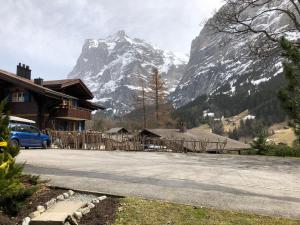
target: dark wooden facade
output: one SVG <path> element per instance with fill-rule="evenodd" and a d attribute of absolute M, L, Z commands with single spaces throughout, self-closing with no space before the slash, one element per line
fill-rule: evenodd
<path fill-rule="evenodd" d="M 68 131 L 85 130 L 85 120 L 91 120 L 92 116 L 92 111 L 100 109 L 104 109 L 105 108 L 89 101 L 93 98 L 92 94 L 80 79 L 71 79 L 51 81 L 44 81 L 40 77 L 39 79 L 31 80 L 31 71 L 29 67 L 24 65 L 19 64 L 17 68 L 17 74 L 13 74 L 6 71 L 0 70 L 0 100 L 7 98 L 8 102 L 6 110 L 10 112 L 12 115 L 36 121 L 37 125 L 40 129 L 50 128 L 56 130 L 70 130 Z"/>

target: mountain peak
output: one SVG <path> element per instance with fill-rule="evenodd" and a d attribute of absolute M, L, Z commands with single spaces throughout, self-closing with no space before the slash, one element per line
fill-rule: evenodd
<path fill-rule="evenodd" d="M 120 37 L 124 37 L 127 36 L 125 31 L 124 30 L 121 30 L 117 31 L 115 35 Z"/>
<path fill-rule="evenodd" d="M 96 40 L 94 39 L 89 39 L 87 45 L 83 49 L 81 54 L 75 66 L 68 76 L 70 78 L 81 78 L 94 94 L 95 98 L 94 100 L 102 103 L 109 108 L 116 110 L 112 113 L 120 114 L 130 112 L 134 107 L 136 99 L 135 98 L 137 91 L 141 89 L 140 78 L 138 74 L 142 75 L 145 82 L 149 80 L 151 75 L 153 66 L 157 67 L 162 75 L 166 82 L 166 87 L 170 93 L 174 91 L 183 73 L 184 67 L 188 60 L 172 52 L 156 48 L 150 44 L 143 40 L 130 37 L 126 35 L 125 31 L 121 30 L 105 38 Z"/>
<path fill-rule="evenodd" d="M 120 30 L 118 31 L 114 34 L 107 37 L 106 39 L 109 41 L 114 41 L 112 42 L 121 41 L 128 41 L 130 39 L 131 41 L 131 39 L 126 33 L 124 30 Z"/>

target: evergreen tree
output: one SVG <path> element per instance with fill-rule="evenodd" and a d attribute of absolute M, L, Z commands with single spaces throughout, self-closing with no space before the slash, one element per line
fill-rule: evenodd
<path fill-rule="evenodd" d="M 220 135 L 223 135 L 224 133 L 224 126 L 222 121 L 220 121 L 216 120 L 216 121 L 212 119 L 212 120 L 209 121 L 209 124 L 211 128 L 213 133 Z"/>
<path fill-rule="evenodd" d="M 265 135 L 262 133 L 260 134 L 259 135 L 256 139 L 253 139 L 255 140 L 251 143 L 251 147 L 259 152 L 256 152 L 260 155 L 262 155 L 266 153 L 268 151 L 269 147 L 267 144 L 267 140 Z"/>
<path fill-rule="evenodd" d="M 287 111 L 290 121 L 291 126 L 294 128 L 295 133 L 297 136 L 297 143 L 300 144 L 300 53 L 299 48 L 292 44 L 286 39 L 282 37 L 281 44 L 282 48 L 284 51 L 284 55 L 286 59 L 283 64 L 284 72 L 288 85 L 283 89 L 279 93 L 279 98 L 281 101 L 283 108 Z"/>
<path fill-rule="evenodd" d="M 239 136 L 240 138 L 239 133 L 237 128 L 235 128 L 230 132 L 228 137 L 235 140 L 239 140 Z"/>
<path fill-rule="evenodd" d="M 20 207 L 26 198 L 32 194 L 36 189 L 35 187 L 29 188 L 25 187 L 20 180 L 21 180 L 21 177 L 23 169 L 23 165 L 19 165 L 15 163 L 15 158 L 19 153 L 19 148 L 13 147 L 8 144 L 8 146 L 4 148 L 2 153 L 0 153 L 0 210 L 15 217 Z M 0 137 L 4 140 L 9 143 L 9 129 L 8 125 L 9 121 L 9 116 L 4 114 L 4 110 L 6 103 L 6 99 L 0 103 Z"/>

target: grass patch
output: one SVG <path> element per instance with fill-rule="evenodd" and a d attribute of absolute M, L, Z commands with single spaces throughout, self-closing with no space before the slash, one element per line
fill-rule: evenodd
<path fill-rule="evenodd" d="M 121 200 L 121 206 L 119 207 L 114 225 L 258 225 L 300 225 L 300 221 L 281 218 L 263 216 L 239 213 L 235 212 L 203 208 L 195 208 L 195 207 L 159 201 L 147 200 L 132 198 L 125 198 Z"/>

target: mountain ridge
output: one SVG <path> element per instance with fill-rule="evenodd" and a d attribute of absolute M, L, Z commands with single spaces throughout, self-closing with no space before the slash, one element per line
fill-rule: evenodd
<path fill-rule="evenodd" d="M 181 78 L 187 60 L 187 56 L 160 49 L 152 45 L 141 39 L 135 38 L 131 38 L 122 30 L 106 38 L 94 39 L 89 39 L 85 40 L 81 53 L 72 71 L 68 74 L 68 78 L 81 78 L 91 90 L 95 97 L 94 101 L 102 103 L 114 114 L 123 114 L 132 111 L 135 107 L 135 97 L 137 90 L 141 89 L 141 78 L 145 83 L 149 81 L 151 72 L 153 67 L 157 67 L 163 78 L 166 82 L 168 93 L 174 91 Z"/>
<path fill-rule="evenodd" d="M 262 59 L 253 55 L 250 51 L 249 46 L 253 46 L 263 40 L 261 34 L 250 33 L 238 36 L 234 36 L 224 33 L 212 33 L 209 24 L 215 20 L 215 15 L 205 25 L 198 35 L 192 42 L 189 61 L 187 65 L 182 79 L 171 98 L 174 102 L 177 108 L 182 106 L 192 101 L 199 96 L 204 95 L 211 95 L 219 93 L 230 95 L 234 95 L 241 88 L 251 93 L 256 91 L 259 84 L 270 80 L 282 73 L 282 58 L 278 53 L 276 56 L 271 55 Z M 262 29 L 278 31 L 278 33 L 289 25 L 289 21 L 287 17 L 275 11 L 260 17 L 253 22 L 255 26 Z M 265 6 L 254 9 L 250 8 L 244 13 L 250 17 L 256 15 L 265 10 Z M 278 7 L 284 7 L 290 2 L 286 0 L 282 1 L 276 0 L 271 3 Z M 287 38 L 300 38 L 300 35 L 296 33 L 288 33 Z M 225 4 L 220 10 L 227 10 Z"/>

